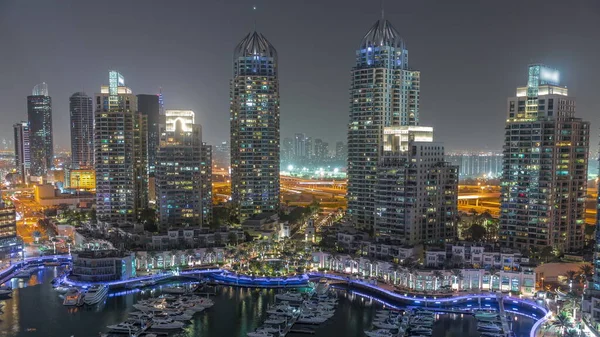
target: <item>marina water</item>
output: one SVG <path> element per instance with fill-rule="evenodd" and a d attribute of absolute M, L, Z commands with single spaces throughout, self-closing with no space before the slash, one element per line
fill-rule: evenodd
<path fill-rule="evenodd" d="M 28 279 L 12 279 L 14 291 L 11 299 L 2 300 L 4 313 L 0 315 L 0 337 L 98 337 L 100 332 L 106 332 L 106 326 L 127 320 L 127 314 L 134 310 L 132 306 L 138 300 L 160 295 L 160 285 L 153 290 L 112 292 L 104 303 L 89 307 L 63 307 L 63 300 L 51 285 L 51 280 L 63 270 L 59 267 L 50 267 L 37 271 Z M 226 287 L 218 287 L 213 297 L 214 306 L 194 316 L 193 322 L 175 336 L 182 337 L 245 337 L 246 333 L 258 328 L 268 315 L 266 311 L 269 305 L 275 303 L 276 290 Z M 350 291 L 339 291 L 339 304 L 332 319 L 318 326 L 308 327 L 315 330 L 314 337 L 365 337 L 363 330 L 370 328 L 375 311 L 384 307 L 378 301 Z M 440 315 L 433 328 L 433 337 L 478 337 L 476 321 L 472 316 L 466 315 L 449 314 Z M 534 320 L 521 316 L 511 318 L 513 329 L 518 337 L 527 337 Z M 290 334 L 289 337 L 308 336 Z"/>

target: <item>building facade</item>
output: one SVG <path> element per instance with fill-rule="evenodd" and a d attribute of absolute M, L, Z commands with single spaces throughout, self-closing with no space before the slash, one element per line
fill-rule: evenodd
<path fill-rule="evenodd" d="M 201 172 L 201 185 L 202 207 L 202 224 L 207 225 L 211 224 L 213 220 L 212 189 L 212 161 L 213 147 L 205 143 L 202 143 Z"/>
<path fill-rule="evenodd" d="M 348 164 L 347 168 L 348 182 L 348 212 L 358 228 L 373 228 L 375 220 L 374 188 L 377 180 L 377 166 L 382 153 L 383 129 L 387 126 L 405 126 L 418 124 L 420 80 L 420 72 L 409 69 L 408 52 L 400 35 L 390 22 L 382 18 L 376 22 L 363 38 L 356 53 L 356 62 L 351 74 L 350 99 L 350 118 L 348 128 Z"/>
<path fill-rule="evenodd" d="M 52 101 L 48 94 L 48 88 L 45 82 L 35 86 L 32 92 L 32 95 L 27 97 L 27 103 L 29 130 L 30 150 L 30 172 L 32 176 L 45 176 L 53 166 L 54 155 L 53 150 L 52 108 Z"/>
<path fill-rule="evenodd" d="M 411 126 L 403 127 L 385 127 L 384 154 L 380 157 L 376 172 L 377 179 L 374 188 L 375 219 L 374 228 L 374 236 L 377 241 L 389 241 L 400 245 L 433 244 L 441 244 L 454 239 L 457 235 L 458 168 L 445 161 L 443 144 L 433 142 L 433 129 L 429 127 Z"/>
<path fill-rule="evenodd" d="M 559 85 L 559 72 L 543 65 L 530 65 L 528 71 L 528 82 L 526 87 L 517 88 L 517 96 L 508 99 L 508 112 L 505 133 L 500 222 L 500 241 L 507 247 L 527 250 L 534 247 L 540 250 L 549 245 L 562 252 L 575 252 L 581 250 L 584 244 L 583 228 L 584 224 L 590 123 L 575 117 L 575 101 L 573 97 L 569 97 L 567 88 Z"/>
<path fill-rule="evenodd" d="M 73 267 L 71 274 L 73 278 L 79 281 L 92 282 L 100 282 L 126 280 L 136 277 L 136 262 L 134 253 L 115 251 L 117 250 L 94 250 L 92 251 L 81 251 L 72 253 Z"/>
<path fill-rule="evenodd" d="M 22 251 L 22 241 L 17 237 L 16 218 L 16 211 L 14 207 L 7 207 L 0 199 L 0 259 L 4 260 L 19 257 Z"/>
<path fill-rule="evenodd" d="M 202 143 L 201 126 L 195 123 L 195 113 L 190 110 L 165 110 L 166 123 L 161 131 L 159 147 L 157 155 L 155 178 L 159 223 L 159 229 L 166 229 L 183 225 L 197 226 L 202 224 L 202 212 L 203 208 L 202 197 Z"/>
<path fill-rule="evenodd" d="M 135 221 L 142 207 L 148 200 L 143 198 L 147 187 L 146 158 L 147 154 L 144 146 L 147 135 L 145 117 L 137 110 L 137 98 L 125 84 L 123 76 L 115 71 L 110 71 L 109 76 L 109 85 L 101 87 L 101 93 L 95 94 L 95 127 L 94 136 L 96 183 L 96 207 L 98 220 L 115 224 Z"/>
<path fill-rule="evenodd" d="M 280 204 L 280 114 L 278 64 L 277 52 L 271 43 L 261 34 L 255 31 L 246 36 L 235 48 L 234 57 L 233 78 L 231 82 L 230 118 L 231 154 L 231 178 L 232 201 L 235 212 L 240 221 L 261 212 L 278 212 Z"/>
<path fill-rule="evenodd" d="M 15 159 L 15 163 L 20 179 L 21 183 L 28 183 L 28 177 L 30 174 L 30 147 L 29 130 L 29 126 L 28 122 L 23 121 L 13 125 L 14 133 Z"/>
<path fill-rule="evenodd" d="M 150 176 L 154 175 L 155 166 L 157 153 L 160 140 L 160 125 L 165 123 L 164 116 L 160 114 L 161 109 L 161 105 L 159 101 L 161 97 L 160 95 L 145 94 L 137 94 L 138 106 L 138 110 L 147 117 L 148 129 L 148 135 L 147 139 L 148 145 L 148 172 Z"/>
<path fill-rule="evenodd" d="M 70 114 L 71 138 L 71 165 L 73 169 L 88 169 L 93 168 L 94 164 L 94 114 L 92 102 L 92 98 L 88 96 L 83 92 L 77 92 L 72 95 L 69 100 Z"/>

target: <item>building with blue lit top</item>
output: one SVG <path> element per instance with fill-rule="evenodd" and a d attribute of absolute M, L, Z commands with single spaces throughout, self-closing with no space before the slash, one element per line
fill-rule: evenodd
<path fill-rule="evenodd" d="M 356 53 L 356 63 L 351 73 L 350 102 L 350 116 L 348 128 L 348 139 L 347 152 L 348 164 L 347 168 L 348 178 L 348 211 L 357 227 L 368 229 L 373 227 L 375 218 L 374 189 L 377 179 L 376 169 L 383 150 L 384 127 L 418 125 L 419 111 L 420 72 L 410 69 L 408 62 L 408 51 L 399 33 L 388 20 L 381 18 L 371 28 L 363 38 Z"/>
<path fill-rule="evenodd" d="M 255 31 L 248 34 L 235 48 L 233 74 L 230 91 L 231 183 L 233 209 L 240 221 L 257 214 L 265 212 L 278 212 L 280 204 L 280 115 L 278 65 L 277 52 L 271 43 L 260 33 Z"/>
<path fill-rule="evenodd" d="M 540 64 L 535 64 L 528 67 L 528 79 L 527 86 L 517 88 L 516 97 L 509 98 L 507 104 L 507 121 L 505 129 L 504 155 L 501 188 L 500 241 L 507 247 L 527 251 L 534 248 L 540 251 L 545 247 L 552 247 L 559 252 L 579 252 L 584 246 L 584 223 L 590 124 L 575 116 L 575 98 L 568 96 L 568 89 L 560 84 L 560 73 L 556 70 Z"/>

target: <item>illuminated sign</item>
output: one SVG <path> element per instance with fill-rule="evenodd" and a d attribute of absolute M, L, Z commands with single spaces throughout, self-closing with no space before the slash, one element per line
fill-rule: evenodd
<path fill-rule="evenodd" d="M 541 67 L 540 72 L 540 80 L 544 82 L 549 82 L 547 83 L 558 85 L 560 78 L 560 74 L 558 70 L 548 68 L 544 67 Z"/>

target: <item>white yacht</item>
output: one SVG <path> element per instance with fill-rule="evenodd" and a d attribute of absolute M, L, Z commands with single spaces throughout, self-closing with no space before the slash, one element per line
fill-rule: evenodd
<path fill-rule="evenodd" d="M 287 319 L 283 317 L 275 316 L 271 316 L 263 323 L 268 324 L 270 324 L 277 325 L 285 323 Z"/>
<path fill-rule="evenodd" d="M 68 306 L 80 306 L 84 304 L 84 302 L 85 292 L 82 291 L 77 288 L 69 288 L 65 294 L 64 298 L 63 305 Z"/>
<path fill-rule="evenodd" d="M 84 300 L 85 304 L 89 305 L 93 305 L 102 301 L 105 299 L 108 293 L 108 286 L 104 285 L 92 285 L 94 286 L 90 287 L 85 295 Z"/>
<path fill-rule="evenodd" d="M 372 337 L 393 337 L 394 335 L 389 330 L 385 329 L 377 329 L 379 330 L 364 331 L 367 336 Z"/>

